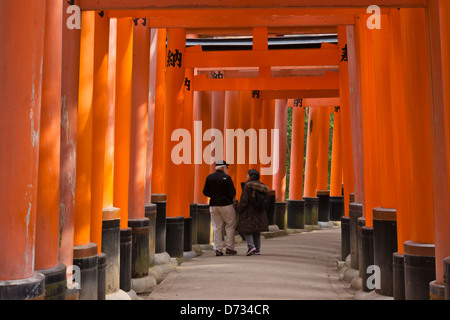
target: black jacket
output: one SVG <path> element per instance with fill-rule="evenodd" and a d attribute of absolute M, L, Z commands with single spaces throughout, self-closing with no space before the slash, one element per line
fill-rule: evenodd
<path fill-rule="evenodd" d="M 233 203 L 234 198 L 236 195 L 236 191 L 231 177 L 220 170 L 217 170 L 216 172 L 209 175 L 206 179 L 203 191 L 204 195 L 210 198 L 210 206 L 227 206 Z"/>

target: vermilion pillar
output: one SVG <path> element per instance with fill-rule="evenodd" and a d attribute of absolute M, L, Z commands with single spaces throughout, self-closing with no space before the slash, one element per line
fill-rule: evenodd
<path fill-rule="evenodd" d="M 237 190 L 238 190 L 237 175 L 237 146 L 234 140 L 228 142 L 227 137 L 227 130 L 236 130 L 239 126 L 239 91 L 227 91 L 225 94 L 225 107 L 224 122 L 225 120 L 224 129 L 224 141 L 225 149 L 224 158 L 226 162 L 230 164 L 227 174 L 231 177 Z M 231 146 L 234 148 L 231 150 Z"/>
<path fill-rule="evenodd" d="M 92 173 L 92 137 L 93 107 L 94 69 L 94 52 L 95 12 L 85 11 L 82 15 L 80 54 L 80 70 L 78 114 L 77 157 L 76 180 L 75 203 L 74 244 L 73 264 L 80 268 L 81 274 L 82 289 L 79 295 L 79 300 L 89 300 L 98 298 L 98 284 L 96 275 L 98 267 L 86 268 L 88 260 L 97 267 L 97 243 L 91 242 L 91 195 Z"/>
<path fill-rule="evenodd" d="M 302 107 L 293 107 L 292 114 L 292 133 L 291 144 L 290 167 L 289 196 L 289 200 L 287 200 L 287 227 L 291 229 L 304 229 L 304 203 L 303 199 L 304 155 L 305 109 Z"/>
<path fill-rule="evenodd" d="M 249 152 L 255 152 L 257 155 L 255 161 L 250 161 L 249 165 L 249 169 L 257 169 L 261 174 L 260 167 L 260 158 L 258 154 L 260 146 L 259 145 L 259 141 L 261 137 L 259 130 L 261 129 L 262 113 L 262 106 L 263 100 L 255 96 L 256 97 L 252 99 L 251 122 L 250 128 L 256 131 L 258 139 L 257 143 L 256 141 L 250 145 Z"/>
<path fill-rule="evenodd" d="M 184 98 L 183 121 L 183 125 L 189 132 L 191 137 L 190 145 L 190 151 L 194 150 L 194 142 L 192 139 L 194 136 L 194 92 L 192 89 L 192 82 L 190 82 L 191 87 L 185 86 L 184 89 Z M 186 173 L 183 177 L 184 181 L 183 184 L 188 185 L 194 185 L 195 181 L 195 170 L 194 157 L 191 152 L 190 163 L 182 165 Z M 194 202 L 194 188 L 190 188 L 182 193 L 183 203 L 189 205 Z M 194 75 L 194 70 L 191 68 L 186 68 L 185 75 L 188 81 L 193 79 Z"/>
<path fill-rule="evenodd" d="M 156 68 L 155 91 L 154 131 L 153 157 L 152 172 L 152 193 L 162 193 L 163 169 L 164 123 L 165 83 L 166 51 L 166 41 L 167 33 L 166 29 L 162 28 L 157 30 Z"/>
<path fill-rule="evenodd" d="M 448 288 L 448 274 L 444 270 L 449 268 L 444 268 L 443 259 L 450 257 L 450 242 L 448 237 L 450 224 L 448 212 L 450 211 L 450 129 L 450 74 L 449 70 L 450 66 L 450 34 L 449 29 L 450 5 L 449 1 L 433 0 L 428 3 L 428 36 L 430 39 L 430 48 L 433 85 L 433 105 L 430 110 L 431 114 L 432 142 L 433 176 L 434 199 L 435 231 L 436 275 L 436 282 L 437 286 L 443 286 L 444 279 Z M 445 295 L 445 299 L 450 299 L 448 292 Z M 442 294 L 439 298 L 443 299 Z"/>
<path fill-rule="evenodd" d="M 329 107 L 319 107 L 319 119 L 317 128 L 319 131 L 319 149 L 318 160 L 317 191 L 324 191 L 328 190 L 328 179 L 329 145 L 329 136 L 330 112 Z"/>
<path fill-rule="evenodd" d="M 279 161 L 278 170 L 274 172 L 273 179 L 273 186 L 276 193 L 276 200 L 279 202 L 285 201 L 286 183 L 286 159 L 287 137 L 287 122 L 288 100 L 276 100 L 275 119 L 275 129 L 279 129 L 279 140 L 274 142 L 279 145 Z"/>
<path fill-rule="evenodd" d="M 429 299 L 429 283 L 435 279 L 434 246 L 434 224 L 432 167 L 430 118 L 430 93 L 428 83 L 429 58 L 427 48 L 427 39 L 425 19 L 425 11 L 421 9 L 405 9 L 400 12 L 402 33 L 402 49 L 405 85 L 406 125 L 407 137 L 411 144 L 410 170 L 408 182 L 410 186 L 411 240 L 405 242 L 405 299 Z M 419 265 L 422 272 L 413 272 Z"/>
<path fill-rule="evenodd" d="M 319 137 L 320 133 L 319 130 L 320 112 L 319 108 L 309 108 L 309 113 L 306 156 L 305 173 L 304 194 L 303 198 L 305 202 L 304 204 L 305 222 L 306 225 L 316 225 L 318 222 L 318 207 L 317 188 L 319 144 Z"/>
<path fill-rule="evenodd" d="M 222 134 L 223 137 L 224 133 L 224 123 L 225 101 L 225 91 L 213 91 L 212 94 L 212 99 L 211 122 L 211 128 L 219 130 Z M 214 172 L 215 170 L 215 161 L 224 159 L 224 147 L 222 144 L 222 148 L 223 149 L 219 150 L 215 148 L 213 153 L 211 153 L 211 157 L 213 157 L 211 167 L 211 171 Z M 211 139 L 215 141 L 215 137 Z"/>
<path fill-rule="evenodd" d="M 131 18 L 122 18 L 117 20 L 117 56 L 116 87 L 115 137 L 114 177 L 114 206 L 120 209 L 121 213 L 121 229 L 127 228 L 128 224 L 128 209 L 129 199 L 128 195 L 129 183 L 130 147 L 131 109 L 131 90 L 132 72 L 133 50 L 133 22 Z"/>
<path fill-rule="evenodd" d="M 203 195 L 203 189 L 206 178 L 211 173 L 211 166 L 204 161 L 203 155 L 203 151 L 206 146 L 210 144 L 209 142 L 203 142 L 203 138 L 204 132 L 211 128 L 211 115 L 212 93 L 208 91 L 200 91 L 195 93 L 197 96 L 195 110 L 196 109 L 194 134 L 193 138 L 194 142 L 194 155 L 195 171 L 194 202 L 198 204 L 208 204 L 209 202 L 207 197 Z"/>
<path fill-rule="evenodd" d="M 304 138 L 305 116 L 305 109 L 302 107 L 294 107 L 293 110 L 292 131 L 291 150 L 290 173 L 289 195 L 289 199 L 294 200 L 303 200 L 303 181 L 304 173 L 303 175 L 304 165 Z"/>
<path fill-rule="evenodd" d="M 337 197 L 342 195 L 342 179 L 343 175 L 342 166 L 342 155 L 341 120 L 341 114 L 340 109 L 334 111 L 334 121 L 333 130 L 332 149 L 331 171 L 330 184 L 330 197 Z"/>
<path fill-rule="evenodd" d="M 40 271 L 54 268 L 58 266 L 59 222 L 59 199 L 60 165 L 60 135 L 61 101 L 62 25 L 62 3 L 58 1 L 47 1 L 45 5 L 46 9 L 46 14 L 44 44 L 44 53 L 42 77 L 41 126 L 39 138 L 39 159 L 37 205 L 36 234 L 35 268 Z M 56 270 L 47 271 L 54 274 Z M 64 275 L 66 270 L 62 270 Z"/>
<path fill-rule="evenodd" d="M 188 216 L 189 212 L 189 207 L 182 207 L 179 194 L 184 191 L 184 186 L 180 182 L 180 177 L 183 173 L 180 166 L 174 163 L 172 159 L 172 148 L 177 144 L 172 139 L 172 133 L 178 129 L 183 128 L 183 111 L 179 112 L 179 108 L 183 109 L 184 99 L 184 94 L 185 72 L 183 54 L 184 56 L 186 41 L 186 30 L 182 28 L 172 28 L 167 30 L 167 44 L 166 69 L 164 119 L 164 147 L 163 160 L 164 164 L 163 175 L 163 190 L 167 197 L 167 207 L 166 211 L 167 217 Z"/>
<path fill-rule="evenodd" d="M 317 185 L 318 164 L 319 144 L 319 129 L 318 131 L 319 123 L 319 114 L 320 108 L 309 108 L 309 118 L 307 140 L 305 171 L 304 197 L 316 197 Z"/>
<path fill-rule="evenodd" d="M 374 80 L 373 75 L 374 69 L 373 56 L 372 31 L 367 28 L 366 23 L 368 16 L 361 16 L 356 25 L 358 46 L 360 51 L 361 78 L 362 108 L 362 131 L 363 151 L 364 197 L 363 206 L 365 221 L 365 227 L 373 228 L 372 220 L 373 214 L 372 210 L 379 205 L 379 183 L 378 164 L 377 141 L 377 130 L 376 125 L 377 121 L 375 100 L 376 96 L 374 89 Z"/>
<path fill-rule="evenodd" d="M 145 27 L 140 19 L 134 27 L 133 54 L 132 95 L 131 114 L 130 153 L 130 174 L 129 197 L 129 219 L 139 219 L 144 218 L 144 197 L 147 150 L 148 116 L 149 79 L 150 47 L 150 29 L 147 23 Z"/>
<path fill-rule="evenodd" d="M 344 208 L 345 216 L 349 218 L 349 212 L 350 194 L 354 193 L 354 173 L 352 151 L 352 128 L 350 98 L 349 71 L 349 49 L 347 39 L 347 26 L 338 26 L 338 39 L 341 56 L 339 65 L 340 97 L 340 109 L 341 133 L 342 157 L 344 192 Z"/>
<path fill-rule="evenodd" d="M 262 112 L 261 129 L 265 130 L 266 134 L 266 154 L 261 153 L 261 146 L 259 147 L 261 167 L 261 176 L 260 181 L 272 189 L 273 187 L 273 170 L 270 169 L 273 168 L 274 152 L 272 137 L 272 132 L 275 127 L 275 100 L 269 99 L 271 100 L 263 100 L 262 108 Z M 258 138 L 261 139 L 261 134 Z M 265 173 L 270 171 L 270 174 Z"/>
<path fill-rule="evenodd" d="M 61 233 L 60 262 L 69 267 L 73 262 L 74 218 L 75 210 L 76 145 L 77 143 L 77 119 L 78 97 L 79 70 L 80 56 L 80 30 L 62 27 L 62 67 L 61 90 L 61 134 L 60 187 L 60 223 Z M 66 12 L 69 5 L 67 2 L 63 2 L 63 12 Z"/>
<path fill-rule="evenodd" d="M 104 175 L 103 194 L 103 208 L 111 208 L 113 205 L 114 183 L 114 149 L 115 121 L 116 75 L 117 47 L 117 18 L 110 18 L 109 39 L 108 62 L 108 80 L 107 89 L 108 93 L 107 120 L 105 135 Z"/>
<path fill-rule="evenodd" d="M 237 152 L 236 156 L 237 162 L 236 161 L 237 166 L 236 191 L 236 198 L 240 199 L 242 191 L 241 183 L 247 181 L 247 174 L 249 169 L 250 155 L 250 136 L 246 137 L 245 139 L 243 135 L 235 140 L 235 143 L 237 143 Z M 236 129 L 241 129 L 245 132 L 251 132 L 247 130 L 251 128 L 252 92 L 248 91 L 240 91 L 239 98 L 239 127 Z"/>
<path fill-rule="evenodd" d="M 82 246 L 90 244 L 91 193 L 92 159 L 92 139 L 93 85 L 94 74 L 93 70 L 94 60 L 94 52 L 92 49 L 94 46 L 95 12 L 84 12 L 82 18 L 81 44 L 80 47 L 80 71 L 79 88 L 77 154 L 76 182 L 75 203 L 74 246 Z"/>
<path fill-rule="evenodd" d="M 98 253 L 101 253 L 102 233 L 102 219 L 104 196 L 104 188 L 106 141 L 106 136 L 108 124 L 108 70 L 109 38 L 109 18 L 95 14 L 95 27 L 94 42 L 95 46 L 90 49 L 94 51 L 94 76 L 93 99 L 92 144 L 92 174 L 91 197 L 91 241 L 97 244 Z"/>
<path fill-rule="evenodd" d="M 0 121 L 0 158 L 2 164 L 0 168 L 0 204 L 3 209 L 0 215 L 0 280 L 7 280 L 14 285 L 18 279 L 28 279 L 32 286 L 40 289 L 32 292 L 28 289 L 24 292 L 10 291 L 10 286 L 3 282 L 0 286 L 0 299 L 15 299 L 42 298 L 44 277 L 34 273 L 34 258 L 37 185 L 41 95 L 41 69 L 43 52 L 45 8 L 40 1 L 1 1 L 0 6 L 0 59 L 6 61 L 0 73 L 0 98 L 3 106 Z M 20 28 L 14 27 L 16 22 L 23 19 L 23 23 Z"/>

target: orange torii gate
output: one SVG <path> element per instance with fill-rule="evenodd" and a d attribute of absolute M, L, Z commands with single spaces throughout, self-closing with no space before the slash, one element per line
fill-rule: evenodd
<path fill-rule="evenodd" d="M 449 161 L 450 157 L 448 77 L 448 19 L 450 11 L 448 0 L 381 0 L 377 2 L 388 16 L 389 38 L 382 32 L 367 30 L 363 13 L 372 0 L 303 0 L 227 1 L 188 0 L 181 3 L 174 1 L 135 0 L 131 1 L 81 0 L 76 2 L 86 16 L 83 31 L 72 30 L 74 42 L 64 41 L 63 49 L 74 46 L 74 56 L 63 55 L 62 91 L 66 93 L 66 106 L 73 108 L 78 105 L 77 190 L 70 182 L 60 188 L 65 199 L 70 199 L 70 189 L 77 200 L 64 210 L 63 215 L 67 219 L 62 235 L 64 261 L 71 261 L 70 238 L 74 237 L 74 245 L 84 247 L 73 252 L 76 259 L 97 259 L 99 230 L 102 214 L 92 212 L 91 189 L 98 172 L 92 174 L 94 147 L 101 141 L 93 140 L 97 126 L 92 127 L 92 117 L 95 106 L 103 99 L 97 89 L 102 80 L 100 64 L 94 64 L 103 45 L 93 40 L 98 25 L 89 10 L 104 11 L 104 17 L 120 16 L 118 50 L 118 89 L 131 84 L 130 52 L 125 40 L 131 38 L 131 20 L 125 27 L 125 17 L 155 18 L 149 20 L 151 28 L 168 28 L 169 44 L 184 47 L 185 34 L 197 30 L 197 34 L 248 34 L 256 27 L 267 27 L 268 33 L 313 32 L 337 29 L 339 40 L 339 53 L 346 48 L 349 61 L 339 61 L 339 86 L 332 92 L 315 88 L 318 92 L 291 90 L 261 91 L 261 97 L 284 99 L 313 96 L 332 97 L 340 96 L 342 115 L 341 131 L 348 139 L 342 139 L 343 163 L 354 170 L 344 170 L 344 186 L 354 187 L 354 202 L 346 208 L 346 217 L 356 226 L 356 218 L 361 215 L 365 218 L 363 256 L 365 263 L 369 262 L 372 242 L 375 256 L 379 255 L 376 223 L 396 221 L 398 252 L 396 268 L 404 267 L 406 277 L 405 290 L 401 290 L 402 282 L 394 275 L 394 297 L 411 299 L 444 298 L 444 258 L 450 256 L 449 229 Z M 33 269 L 33 248 L 50 248 L 52 239 L 59 234 L 59 228 L 51 227 L 46 238 L 33 235 L 42 213 L 37 212 L 38 175 L 43 174 L 41 159 L 52 159 L 52 151 L 37 145 L 48 140 L 43 131 L 48 128 L 45 121 L 44 84 L 53 79 L 42 79 L 38 74 L 45 49 L 44 34 L 35 30 L 45 30 L 45 37 L 50 37 L 50 26 L 44 25 L 45 9 L 52 13 L 54 3 L 48 0 L 45 8 L 37 1 L 17 1 L 0 4 L 1 23 L 6 25 L 15 19 L 26 18 L 23 28 L 11 29 L 2 26 L 0 36 L 1 55 L 7 57 L 6 71 L 0 75 L 3 85 L 0 95 L 7 107 L 0 121 L 1 137 L 1 173 L 0 203 L 5 210 L 0 216 L 1 235 L 8 239 L 18 239 L 14 242 L 1 241 L 0 280 L 14 281 L 28 278 L 27 284 L 18 286 L 13 298 L 36 298 L 43 294 L 43 277 Z M 185 127 L 183 115 L 176 114 L 177 99 L 186 94 L 183 84 L 186 74 L 175 69 L 168 72 L 165 91 L 173 94 L 163 109 L 172 122 L 166 116 L 163 136 L 167 139 L 170 129 Z M 125 166 L 117 168 L 118 185 L 114 205 L 120 204 L 123 211 L 123 227 L 128 227 L 129 207 L 122 198 L 128 191 L 129 175 L 126 157 L 130 154 L 128 138 L 131 128 L 116 128 L 116 135 L 125 141 L 125 154 L 116 155 Z M 396 208 L 388 196 L 379 192 L 387 182 L 386 151 L 383 144 L 392 129 L 393 145 L 386 145 L 394 152 Z M 399 93 L 391 96 L 391 103 L 392 123 L 380 123 L 378 111 L 368 107 L 373 103 L 371 97 L 380 98 L 374 103 L 389 103 L 387 91 Z M 388 83 L 377 82 L 383 75 L 386 60 L 378 54 L 385 48 L 387 42 L 393 61 Z M 128 92 L 119 90 L 117 101 L 123 101 L 125 107 L 118 116 L 122 121 L 131 117 Z M 70 96 L 68 87 L 76 90 L 78 65 L 81 71 L 79 96 Z M 73 118 L 62 114 L 70 123 L 60 131 L 66 133 L 77 126 Z M 165 169 L 163 179 L 174 178 L 175 172 Z M 54 208 L 48 215 L 53 222 L 60 215 Z M 61 165 L 73 166 L 75 160 L 61 159 Z M 410 269 L 419 266 L 424 270 L 421 274 L 411 273 Z M 10 42 L 11 38 L 30 39 L 20 44 Z M 70 139 L 60 146 L 73 151 Z M 29 292 L 30 284 L 39 290 Z M 6 298 L 0 285 L 0 298 Z M 20 154 L 10 151 L 20 147 Z M 75 218 L 75 235 L 71 230 Z M 402 8 L 399 12 L 387 8 Z M 369 33 L 378 34 L 372 40 Z M 15 73 L 19 66 L 21 71 L 19 76 Z M 329 9 L 338 4 L 340 9 Z M 81 45 L 75 41 L 81 36 Z M 94 74 L 91 64 L 97 66 Z M 390 209 L 397 209 L 395 216 Z"/>

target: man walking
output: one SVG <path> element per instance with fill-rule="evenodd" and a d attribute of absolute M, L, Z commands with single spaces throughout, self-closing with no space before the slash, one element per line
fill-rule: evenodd
<path fill-rule="evenodd" d="M 222 234 L 223 224 L 226 223 L 226 249 L 225 253 L 229 255 L 233 255 L 237 253 L 234 249 L 234 243 L 236 220 L 236 213 L 233 204 L 234 197 L 236 196 L 236 191 L 231 177 L 227 175 L 228 165 L 226 162 L 221 160 L 216 162 L 216 172 L 209 175 L 206 180 L 204 185 L 203 194 L 210 198 L 210 211 L 214 234 L 214 249 L 216 253 L 216 256 L 223 256 L 223 245 Z"/>

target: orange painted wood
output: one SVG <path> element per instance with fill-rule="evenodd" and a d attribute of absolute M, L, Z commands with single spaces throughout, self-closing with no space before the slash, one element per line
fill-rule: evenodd
<path fill-rule="evenodd" d="M 392 67 L 392 76 L 391 81 L 392 91 L 397 93 L 391 96 L 393 106 L 392 110 L 394 151 L 395 178 L 397 181 L 397 188 L 396 192 L 397 200 L 396 210 L 397 230 L 397 246 L 399 254 L 404 254 L 404 243 L 410 239 L 411 230 L 410 225 L 411 221 L 410 214 L 410 196 L 409 171 L 410 171 L 409 160 L 411 158 L 410 149 L 411 141 L 407 139 L 406 122 L 406 108 L 405 103 L 404 76 L 401 33 L 400 16 L 400 11 L 393 9 L 389 16 L 390 40 L 390 52 L 392 56 L 391 69 Z"/>
<path fill-rule="evenodd" d="M 171 140 L 172 132 L 183 127 L 183 112 L 185 75 L 184 60 L 183 58 L 178 62 L 174 61 L 174 65 L 166 64 L 165 91 L 164 122 L 164 138 L 163 161 L 164 165 L 163 170 L 163 191 L 167 196 L 167 202 L 166 213 L 167 217 L 185 216 L 189 216 L 189 206 L 185 207 L 181 207 L 181 199 L 180 195 L 187 186 L 182 186 L 180 182 L 180 178 L 183 173 L 180 166 L 175 164 L 172 160 L 172 149 L 178 143 Z M 186 34 L 186 30 L 182 28 L 169 28 L 167 31 L 167 50 L 166 63 L 170 54 L 180 53 L 184 57 L 185 52 Z"/>
<path fill-rule="evenodd" d="M 319 120 L 317 124 L 317 128 L 319 131 L 319 147 L 318 162 L 317 185 L 317 191 L 324 191 L 328 190 L 329 157 L 329 142 L 330 138 L 329 134 L 330 122 L 330 111 L 329 107 L 327 108 L 319 108 Z"/>
<path fill-rule="evenodd" d="M 45 8 L 40 1 L 18 1 L 0 1 L 0 59 L 5 62 L 0 73 L 0 95 L 2 103 L 2 115 L 0 119 L 0 205 L 2 209 L 0 213 L 0 280 L 14 280 L 28 278 L 34 274 L 34 262 L 36 207 L 37 192 L 39 139 L 41 99 L 41 83 L 40 68 L 42 63 L 44 39 Z M 14 27 L 17 21 L 23 21 L 20 27 Z"/>
<path fill-rule="evenodd" d="M 114 184 L 114 138 L 115 132 L 116 88 L 116 78 L 117 46 L 117 19 L 110 18 L 108 60 L 108 80 L 107 89 L 108 93 L 107 104 L 107 121 L 105 135 L 104 171 L 103 184 L 103 208 L 109 208 L 113 206 Z"/>
<path fill-rule="evenodd" d="M 361 73 L 360 60 L 362 59 L 357 48 L 358 30 L 353 26 L 346 27 L 348 50 L 348 70 L 349 80 L 350 102 L 352 149 L 353 159 L 354 181 L 354 198 L 356 203 L 363 203 L 364 199 L 364 190 L 363 186 L 364 182 L 363 165 L 363 156 L 362 152 L 363 148 L 362 135 L 363 127 L 362 129 L 361 82 Z"/>
<path fill-rule="evenodd" d="M 274 172 L 273 177 L 273 188 L 276 193 L 276 201 L 281 202 L 286 200 L 286 167 L 287 145 L 287 121 L 288 105 L 288 101 L 279 99 L 275 103 L 275 129 L 279 129 L 279 139 L 274 142 L 278 144 L 279 152 L 278 170 Z M 274 169 L 277 170 L 276 166 Z"/>
<path fill-rule="evenodd" d="M 314 99 L 321 98 L 335 98 L 339 96 L 339 90 L 335 89 L 328 89 L 326 90 L 264 90 L 260 91 L 260 98 L 264 100 L 289 99 L 298 99 L 298 97 L 302 97 L 305 99 L 310 98 Z"/>
<path fill-rule="evenodd" d="M 195 142 L 194 147 L 195 173 L 194 196 L 194 203 L 201 204 L 208 204 L 209 202 L 207 197 L 203 195 L 203 189 L 206 178 L 211 172 L 211 168 L 210 165 L 205 163 L 203 157 L 203 150 L 210 143 L 206 142 L 203 142 L 203 138 L 204 132 L 211 128 L 211 116 L 212 92 L 198 92 L 194 94 L 198 97 L 194 100 L 196 104 L 195 108 L 196 112 L 194 118 L 195 121 L 201 121 L 202 126 L 202 130 L 193 131 L 197 134 L 192 136 L 192 138 Z M 201 159 L 195 159 L 196 155 L 201 156 Z"/>
<path fill-rule="evenodd" d="M 188 51 L 186 54 L 186 67 L 206 68 L 217 67 L 215 68 L 228 67 L 256 67 L 260 66 L 264 67 L 277 66 L 312 66 L 337 65 L 339 61 L 338 51 L 337 48 L 325 48 L 320 49 L 283 49 L 266 51 L 262 50 L 219 51 L 192 52 Z"/>
<path fill-rule="evenodd" d="M 92 123 L 93 109 L 94 65 L 94 52 L 95 12 L 83 12 L 82 15 L 80 55 L 80 71 L 79 90 L 77 144 L 76 190 L 75 193 L 75 212 L 74 235 L 74 246 L 88 245 L 90 242 L 91 196 L 92 160 Z"/>
<path fill-rule="evenodd" d="M 250 167 L 249 158 L 250 142 L 249 138 L 244 139 L 235 139 L 234 142 L 236 145 L 236 162 L 237 174 L 235 186 L 236 188 L 236 199 L 240 199 L 242 191 L 241 183 L 247 181 L 247 174 Z M 237 129 L 241 129 L 245 132 L 250 129 L 251 125 L 252 107 L 252 91 L 240 91 L 239 96 L 239 124 Z M 238 141 L 243 142 L 240 145 Z"/>
<path fill-rule="evenodd" d="M 258 155 L 256 159 L 256 163 L 249 162 L 249 169 L 256 169 L 261 175 L 261 166 L 259 154 L 260 147 L 259 144 L 259 139 L 261 138 L 260 131 L 262 123 L 263 100 L 256 97 L 252 99 L 251 112 L 251 123 L 250 128 L 256 131 L 258 135 L 258 144 L 250 145 L 250 148 L 255 148 L 256 151 L 257 149 Z"/>
<path fill-rule="evenodd" d="M 332 148 L 331 172 L 330 181 L 330 197 L 337 197 L 342 196 L 343 169 L 342 160 L 342 146 L 341 119 L 342 113 L 340 110 L 334 112 L 334 123 L 333 127 Z"/>
<path fill-rule="evenodd" d="M 433 102 L 430 111 L 432 138 L 433 181 L 434 195 L 435 235 L 436 273 L 436 279 L 438 283 L 444 284 L 443 265 L 442 260 L 450 255 L 449 227 L 450 197 L 450 89 L 449 57 L 450 50 L 450 34 L 449 30 L 450 4 L 448 1 L 433 0 L 429 1 L 428 16 L 428 36 L 430 41 L 431 66 Z"/>
<path fill-rule="evenodd" d="M 395 174 L 395 166 L 392 161 L 392 156 L 394 153 L 394 142 L 392 138 L 393 132 L 392 109 L 397 106 L 392 104 L 391 96 L 396 93 L 391 90 L 391 81 L 392 71 L 391 58 L 386 57 L 386 51 L 389 50 L 389 23 L 388 16 L 382 14 L 381 19 L 382 29 L 372 31 L 372 35 L 374 52 L 374 76 L 376 113 L 377 139 L 377 147 L 379 159 L 378 165 L 379 179 L 379 203 L 381 207 L 395 209 L 397 206 L 397 197 L 396 193 L 397 187 L 397 182 Z"/>
<path fill-rule="evenodd" d="M 290 170 L 289 199 L 294 200 L 303 200 L 304 156 L 304 138 L 305 116 L 305 107 L 293 107 L 292 130 L 291 151 Z"/>
<path fill-rule="evenodd" d="M 109 120 L 108 113 L 108 96 L 109 30 L 110 23 L 108 18 L 95 14 L 94 47 L 90 49 L 94 51 L 94 76 L 93 99 L 92 146 L 92 172 L 91 195 L 91 222 L 90 237 L 92 242 L 97 244 L 98 253 L 101 253 L 103 211 L 105 172 L 106 146 L 106 133 Z"/>
<path fill-rule="evenodd" d="M 355 186 L 354 183 L 354 174 L 352 150 L 352 118 L 350 100 L 349 66 L 349 61 L 342 60 L 342 55 L 346 49 L 348 55 L 349 51 L 347 36 L 347 26 L 338 26 L 338 41 L 340 50 L 341 58 L 339 66 L 340 88 L 340 103 L 338 104 L 340 107 L 341 137 L 341 155 L 344 189 L 344 194 L 345 216 L 349 218 L 349 212 L 350 194 L 354 193 Z"/>
<path fill-rule="evenodd" d="M 166 29 L 158 29 L 157 36 L 157 51 L 156 55 L 157 57 L 155 95 L 154 137 L 153 152 L 152 177 L 152 187 L 151 192 L 156 194 L 158 193 L 162 193 L 163 169 L 163 157 L 164 117 L 165 77 L 166 55 L 166 41 L 167 33 Z"/>
<path fill-rule="evenodd" d="M 60 225 L 61 231 L 60 262 L 67 266 L 73 264 L 74 219 L 75 211 L 76 143 L 77 145 L 77 121 L 79 70 L 80 56 L 80 30 L 73 30 L 63 27 L 62 46 L 61 109 L 61 151 L 60 174 Z M 63 11 L 65 13 L 69 4 L 63 1 Z"/>
<path fill-rule="evenodd" d="M 239 126 L 239 91 L 225 91 L 225 102 L 224 125 L 225 134 L 224 137 L 224 143 L 225 149 L 224 158 L 227 163 L 230 163 L 227 174 L 231 177 L 235 185 L 236 190 L 238 190 L 237 179 L 237 144 L 233 142 L 233 148 L 231 151 L 231 144 L 229 148 L 228 145 L 226 131 L 229 130 L 236 130 Z"/>
<path fill-rule="evenodd" d="M 193 86 L 193 91 L 233 91 L 240 90 L 244 91 L 265 90 L 320 90 L 339 89 L 339 73 L 327 72 L 325 76 L 321 77 L 291 77 L 269 78 L 234 78 L 229 79 L 225 78 L 221 79 L 208 79 L 205 74 L 199 75 L 194 77 Z"/>
<path fill-rule="evenodd" d="M 189 131 L 191 137 L 191 141 L 190 145 L 192 150 L 194 150 L 194 142 L 192 138 L 194 137 L 194 91 L 191 89 L 190 91 L 185 85 L 184 90 L 184 97 L 183 120 L 183 127 Z M 184 174 L 182 176 L 182 184 L 189 186 L 194 186 L 195 182 L 195 165 L 193 159 L 193 154 L 191 154 L 191 164 L 182 164 Z M 189 206 L 192 203 L 194 203 L 194 188 L 192 187 L 182 193 L 182 200 L 184 204 Z M 185 70 L 185 75 L 187 79 L 192 79 L 194 75 L 194 70 L 189 68 Z"/>
<path fill-rule="evenodd" d="M 361 59 L 361 73 L 362 111 L 363 159 L 364 181 L 363 185 L 364 189 L 364 195 L 363 208 L 366 227 L 373 227 L 373 208 L 379 207 L 379 169 L 377 129 L 376 125 L 377 119 L 375 98 L 378 93 L 375 90 L 374 67 L 373 31 L 367 28 L 366 23 L 368 16 L 362 15 L 354 27 L 359 31 L 359 47 Z"/>
<path fill-rule="evenodd" d="M 46 13 L 44 44 L 44 53 L 42 77 L 41 119 L 39 141 L 39 159 L 37 205 L 36 230 L 35 269 L 40 270 L 53 268 L 58 264 L 59 246 L 59 197 L 60 175 L 60 158 L 61 84 L 62 49 L 62 5 L 61 1 L 50 0 L 45 3 Z"/>
<path fill-rule="evenodd" d="M 271 137 L 272 135 L 272 131 L 275 127 L 275 100 L 269 99 L 263 99 L 262 107 L 262 111 L 261 128 L 267 130 L 267 154 L 264 156 L 271 156 L 274 160 L 273 151 L 274 150 Z M 268 164 L 261 163 L 261 174 L 260 181 L 262 182 L 270 188 L 273 189 L 273 175 L 263 175 L 262 168 L 269 168 L 273 161 Z"/>
<path fill-rule="evenodd" d="M 428 62 L 427 41 L 425 18 L 425 11 L 417 9 L 406 9 L 401 11 L 402 49 L 404 69 L 405 89 L 406 121 L 407 137 L 411 144 L 410 170 L 409 174 L 411 223 L 411 238 L 413 242 L 429 244 L 434 243 L 433 186 L 432 177 L 431 141 L 429 103 L 428 70 L 429 66 Z"/>
<path fill-rule="evenodd" d="M 319 137 L 320 133 L 319 129 L 320 113 L 320 108 L 310 108 L 309 111 L 308 129 L 307 140 L 306 158 L 305 169 L 304 197 L 317 197 L 317 185 L 318 167 L 319 145 Z"/>
<path fill-rule="evenodd" d="M 146 171 L 147 149 L 147 142 L 149 122 L 148 114 L 150 69 L 150 29 L 147 24 L 145 27 L 140 20 L 138 24 L 133 26 L 133 60 L 132 83 L 131 118 L 130 164 L 129 204 L 129 219 L 140 219 L 145 217 L 144 208 L 145 177 Z"/>
<path fill-rule="evenodd" d="M 120 0 L 112 2 L 105 0 L 81 0 L 81 8 L 85 10 L 89 9 L 93 10 L 114 9 L 142 9 L 149 8 L 159 9 L 192 8 L 205 9 L 212 8 L 216 9 L 225 8 L 292 8 L 336 7 L 362 7 L 366 8 L 374 3 L 370 0 L 284 0 L 280 1 L 274 0 L 231 0 L 226 2 L 215 0 L 193 0 L 185 1 L 181 3 L 176 0 L 170 0 L 163 2 L 152 0 Z M 427 4 L 426 0 L 378 0 L 377 4 L 384 7 L 425 7 Z"/>
<path fill-rule="evenodd" d="M 121 213 L 121 218 L 120 227 L 123 229 L 128 227 L 129 183 L 130 147 L 131 113 L 131 90 L 132 72 L 133 50 L 133 23 L 132 19 L 124 18 L 117 21 L 117 49 L 116 90 L 115 127 L 115 144 L 114 167 L 114 189 L 113 194 L 114 198 L 113 203 L 114 207 L 119 208 Z"/>

